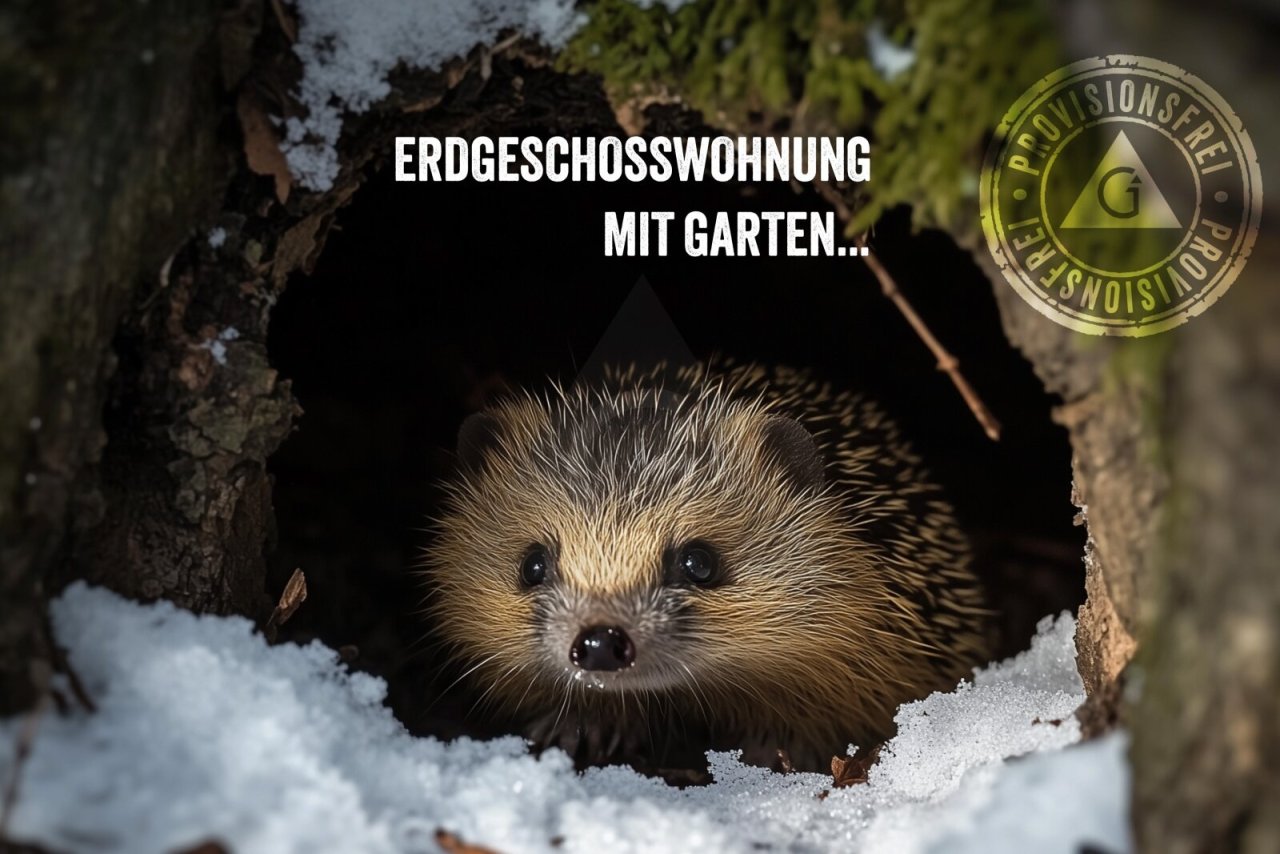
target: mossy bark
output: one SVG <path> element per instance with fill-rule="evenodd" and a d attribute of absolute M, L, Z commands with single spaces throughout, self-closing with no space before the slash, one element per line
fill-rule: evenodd
<path fill-rule="evenodd" d="M 1068 429 L 1073 451 L 1072 499 L 1080 509 L 1078 520 L 1088 528 L 1088 541 L 1083 561 L 1087 599 L 1079 615 L 1077 630 L 1078 666 L 1090 699 L 1081 715 L 1087 733 L 1096 734 L 1112 728 L 1117 718 L 1121 674 L 1135 651 L 1139 608 L 1159 530 L 1159 512 L 1169 487 L 1161 456 L 1160 426 L 1151 416 L 1163 394 L 1162 345 L 1160 341 L 1085 337 L 1050 321 L 1023 302 L 993 264 L 985 246 L 974 246 L 975 257 L 992 279 L 1006 334 L 1029 360 L 1047 389 L 1062 399 L 1053 416 Z"/>
<path fill-rule="evenodd" d="M 1124 717 L 1133 737 L 1135 823 L 1145 850 L 1185 854 L 1207 851 L 1273 852 L 1280 849 L 1280 659 L 1280 459 L 1276 452 L 1276 425 L 1280 423 L 1280 294 L 1272 271 L 1280 269 L 1280 240 L 1264 238 L 1256 248 L 1249 270 L 1213 308 L 1181 331 L 1168 363 L 1168 395 L 1165 412 L 1172 490 L 1165 507 L 1163 534 L 1142 603 L 1141 646 L 1128 675 Z"/>
<path fill-rule="evenodd" d="M 1094 348 L 1062 341 L 1046 345 L 1006 324 L 1039 368 L 1049 372 L 1106 353 L 1091 371 L 1098 391 L 1096 405 L 1066 408 L 1077 458 L 1077 485 L 1083 489 L 1097 560 L 1089 569 L 1089 603 L 1083 611 L 1078 638 L 1081 665 L 1091 696 L 1085 722 L 1100 726 L 1117 717 L 1132 734 L 1133 820 L 1140 850 L 1156 852 L 1272 852 L 1280 846 L 1280 611 L 1280 524 L 1280 469 L 1275 452 L 1275 425 L 1280 422 L 1280 292 L 1273 283 L 1280 261 L 1272 201 L 1250 263 L 1229 292 L 1202 316 L 1139 347 L 1117 342 Z M 1276 20 L 1242 3 L 1213 9 L 1086 1 L 1061 8 L 1061 28 L 1080 54 L 1142 53 L 1181 65 L 1210 82 L 1237 110 L 1266 168 L 1266 152 L 1280 150 L 1280 126 L 1274 110 L 1276 70 L 1270 43 Z"/>

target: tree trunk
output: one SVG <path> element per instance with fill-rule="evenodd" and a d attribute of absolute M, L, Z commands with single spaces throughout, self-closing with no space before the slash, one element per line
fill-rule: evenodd
<path fill-rule="evenodd" d="M 0 100 L 5 106 L 0 141 L 0 389 L 0 703 L 0 713 L 29 705 L 48 667 L 49 651 L 43 628 L 43 604 L 50 572 L 65 555 L 71 532 L 98 525 L 109 506 L 95 486 L 94 469 L 106 440 L 101 416 L 115 362 L 110 345 L 120 318 L 139 286 L 154 286 L 160 265 L 189 237 L 194 225 L 218 209 L 229 161 L 218 141 L 221 101 L 215 4 L 195 1 L 84 7 L 35 2 L 8 4 L 0 14 Z"/>

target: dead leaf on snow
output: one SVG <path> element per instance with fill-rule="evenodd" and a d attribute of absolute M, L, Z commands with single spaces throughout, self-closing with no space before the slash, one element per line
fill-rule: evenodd
<path fill-rule="evenodd" d="M 435 840 L 441 849 L 449 854 L 498 854 L 492 849 L 466 843 L 459 836 L 441 828 L 436 830 Z"/>
<path fill-rule="evenodd" d="M 177 850 L 174 854 L 229 854 L 229 850 L 221 841 L 214 839 L 209 839 L 187 848 Z"/>
<path fill-rule="evenodd" d="M 832 757 L 831 768 L 835 787 L 840 788 L 867 783 L 869 771 L 878 759 L 881 747 L 878 746 L 868 752 L 850 757 Z"/>

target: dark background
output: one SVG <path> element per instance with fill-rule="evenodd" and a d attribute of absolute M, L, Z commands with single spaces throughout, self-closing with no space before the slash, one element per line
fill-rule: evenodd
<path fill-rule="evenodd" d="M 941 233 L 912 233 L 905 210 L 882 220 L 870 244 L 1005 427 L 1000 443 L 987 439 L 944 373 L 857 258 L 688 258 L 683 251 L 682 215 L 689 210 L 828 210 L 820 197 L 782 185 L 665 184 L 396 184 L 384 169 L 343 212 L 312 275 L 294 277 L 273 313 L 269 354 L 305 409 L 293 435 L 271 459 L 279 534 L 269 582 L 276 594 L 295 566 L 307 572 L 311 596 L 288 630 L 297 639 L 318 635 L 362 666 L 390 679 L 393 707 L 413 729 L 446 735 L 477 730 L 465 687 L 435 699 L 454 680 L 418 611 L 427 591 L 415 569 L 439 495 L 432 485 L 449 472 L 454 436 L 461 420 L 506 386 L 544 388 L 549 377 L 572 382 L 640 278 L 645 277 L 697 358 L 717 352 L 743 360 L 804 366 L 839 385 L 867 392 L 893 413 L 948 491 L 979 550 L 979 567 L 1002 614 L 1006 653 L 1024 648 L 1038 618 L 1083 602 L 1082 529 L 1073 527 L 1068 436 L 1049 418 L 1052 401 L 1002 334 L 990 283 L 966 254 Z M 605 210 L 674 210 L 668 258 L 605 258 L 602 250 Z"/>

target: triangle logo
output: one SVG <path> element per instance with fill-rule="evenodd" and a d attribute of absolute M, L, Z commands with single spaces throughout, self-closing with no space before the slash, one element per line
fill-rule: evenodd
<path fill-rule="evenodd" d="M 1122 129 L 1117 135 L 1059 226 L 1064 229 L 1080 228 L 1166 229 L 1183 227 L 1126 135 Z"/>
<path fill-rule="evenodd" d="M 696 364 L 697 360 L 656 293 L 645 277 L 641 276 L 636 282 L 588 360 L 578 373 L 574 383 L 598 383 L 605 379 L 608 366 L 619 367 L 635 363 L 643 365 L 655 365 L 661 362 L 676 366 Z"/>

